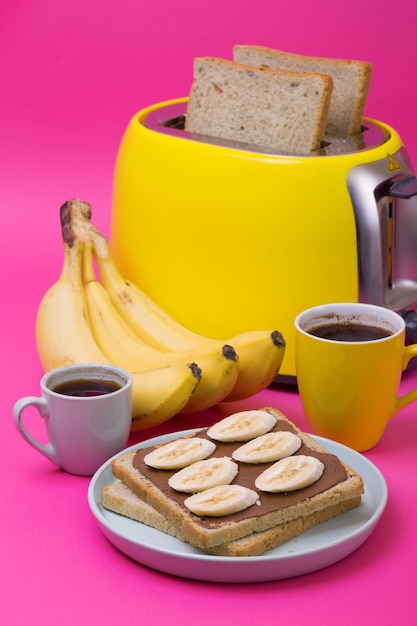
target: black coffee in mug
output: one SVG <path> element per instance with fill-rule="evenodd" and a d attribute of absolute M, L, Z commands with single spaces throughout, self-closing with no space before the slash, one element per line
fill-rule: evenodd
<path fill-rule="evenodd" d="M 322 323 L 318 326 L 308 330 L 308 333 L 317 337 L 329 340 L 344 342 L 363 342 L 372 341 L 388 337 L 392 334 L 389 330 L 381 327 L 348 321 L 333 321 L 328 323 Z"/>
<path fill-rule="evenodd" d="M 61 382 L 50 390 L 61 395 L 83 397 L 90 397 L 104 395 L 120 390 L 121 386 L 117 381 L 102 379 L 73 379 Z"/>

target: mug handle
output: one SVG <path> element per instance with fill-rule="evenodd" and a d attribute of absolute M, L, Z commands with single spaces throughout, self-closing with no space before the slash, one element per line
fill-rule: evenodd
<path fill-rule="evenodd" d="M 32 436 L 25 428 L 22 417 L 25 409 L 30 406 L 35 407 L 43 418 L 48 417 L 48 406 L 45 399 L 38 397 L 28 396 L 17 401 L 13 408 L 13 414 L 14 422 L 19 432 L 24 439 L 37 450 L 54 463 L 58 464 L 56 451 L 52 443 L 44 444 L 41 443 Z"/>
<path fill-rule="evenodd" d="M 417 400 L 417 389 L 416 389 L 409 392 L 404 395 L 397 398 L 395 407 L 394 414 L 412 402 Z M 407 366 L 412 357 L 417 357 L 417 344 L 410 344 L 412 345 L 405 346 L 403 354 L 403 372 Z"/>

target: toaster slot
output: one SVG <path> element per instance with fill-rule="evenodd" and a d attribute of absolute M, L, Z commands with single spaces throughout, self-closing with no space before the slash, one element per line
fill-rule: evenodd
<path fill-rule="evenodd" d="M 174 117 L 160 123 L 160 125 L 166 128 L 171 128 L 175 129 L 184 130 L 185 124 L 185 115 L 181 115 Z"/>
<path fill-rule="evenodd" d="M 185 99 L 161 104 L 148 112 L 139 122 L 152 131 L 172 136 L 189 141 L 195 141 L 212 145 L 263 154 L 279 156 L 294 156 L 298 159 L 300 155 L 283 151 L 277 152 L 266 147 L 222 139 L 218 137 L 211 137 L 188 132 L 185 128 L 187 103 Z M 325 136 L 321 146 L 318 150 L 302 155 L 306 157 L 313 158 L 357 153 L 385 143 L 389 138 L 389 133 L 371 120 L 367 120 L 359 133 L 346 137 Z"/>

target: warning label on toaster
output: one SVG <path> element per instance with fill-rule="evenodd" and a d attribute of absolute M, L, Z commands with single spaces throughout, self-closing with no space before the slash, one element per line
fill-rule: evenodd
<path fill-rule="evenodd" d="M 388 162 L 388 171 L 391 172 L 401 169 L 401 165 L 394 159 L 394 157 L 388 154 L 387 156 Z"/>

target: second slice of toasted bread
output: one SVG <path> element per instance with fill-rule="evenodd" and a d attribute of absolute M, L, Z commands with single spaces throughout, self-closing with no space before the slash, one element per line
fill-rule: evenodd
<path fill-rule="evenodd" d="M 236 62 L 290 71 L 309 71 L 326 73 L 332 77 L 333 85 L 326 134 L 343 137 L 360 132 L 371 79 L 372 64 L 362 61 L 314 57 L 295 54 L 260 46 L 236 45 L 233 50 L 233 56 Z"/>
<path fill-rule="evenodd" d="M 317 512 L 288 521 L 262 532 L 255 532 L 235 541 L 206 548 L 205 552 L 217 556 L 241 557 L 246 556 L 258 556 L 298 536 L 312 527 L 359 506 L 362 497 L 358 495 L 325 508 Z M 143 500 L 138 497 L 123 483 L 119 481 L 104 487 L 102 493 L 102 505 L 106 509 L 147 525 L 176 538 L 187 543 L 187 539 L 182 532 L 165 519 L 163 515 Z"/>

